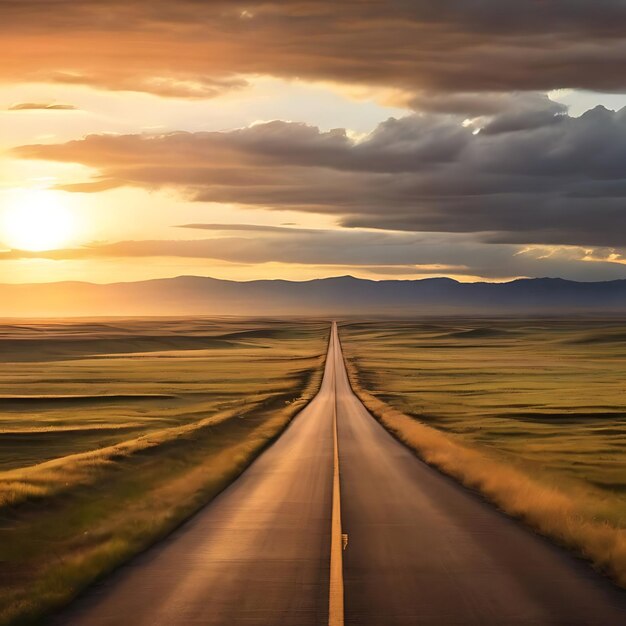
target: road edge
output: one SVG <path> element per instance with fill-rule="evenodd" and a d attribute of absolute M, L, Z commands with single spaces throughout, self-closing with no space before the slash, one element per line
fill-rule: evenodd
<path fill-rule="evenodd" d="M 328 622 L 329 626 L 344 626 L 344 596 L 343 573 L 343 542 L 341 518 L 341 504 L 338 441 L 337 410 L 336 381 L 336 368 L 334 368 L 333 392 L 333 485 L 331 531 L 330 579 L 329 588 L 329 615 Z M 333 354 L 336 366 L 337 332 L 336 322 L 333 322 L 331 332 L 333 344 Z"/>

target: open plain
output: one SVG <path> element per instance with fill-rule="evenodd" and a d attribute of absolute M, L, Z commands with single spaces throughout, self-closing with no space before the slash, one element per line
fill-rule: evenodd
<path fill-rule="evenodd" d="M 35 620 L 42 612 L 70 600 L 84 586 L 168 532 L 219 492 L 278 434 L 318 388 L 329 325 L 306 321 L 238 320 L 214 319 L 191 320 L 155 319 L 19 322 L 0 325 L 0 506 L 0 623 Z"/>
<path fill-rule="evenodd" d="M 350 323 L 342 327 L 352 381 L 362 400 L 386 427 L 432 465 L 450 475 L 543 534 L 585 556 L 626 587 L 626 344 L 623 323 L 617 319 L 489 318 L 485 317 Z"/>
<path fill-rule="evenodd" d="M 536 319 L 439 319 L 435 321 L 380 321 L 259 320 L 202 318 L 194 319 L 123 319 L 5 324 L 0 331 L 5 356 L 0 384 L 2 623 L 83 626 L 207 624 L 405 626 L 415 623 L 441 625 L 598 626 L 620 623 L 626 615 L 626 594 L 576 556 L 582 556 L 624 585 L 624 498 L 619 478 L 624 434 L 621 383 L 624 373 L 623 335 L 618 322 Z"/>
<path fill-rule="evenodd" d="M 320 390 L 275 444 L 263 453 L 235 482 L 167 540 L 133 561 L 90 591 L 52 621 L 57 626 L 111 626 L 131 620 L 138 626 L 254 624 L 260 626 L 352 625 L 357 626 L 462 625 L 466 626 L 537 625 L 601 626 L 620 623 L 626 614 L 626 595 L 587 566 L 488 505 L 462 487 L 427 466 L 378 424 L 353 392 L 347 374 L 337 325 L 333 325 Z"/>

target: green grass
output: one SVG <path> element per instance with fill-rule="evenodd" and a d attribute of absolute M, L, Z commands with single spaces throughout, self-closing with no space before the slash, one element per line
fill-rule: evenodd
<path fill-rule="evenodd" d="M 310 399 L 320 383 L 329 325 L 315 322 L 199 320 L 154 320 L 22 325 L 18 328 L 0 327 L 0 348 L 6 356 L 0 368 L 0 454 L 3 461 L 0 473 L 0 624 L 30 623 L 74 597 L 85 586 L 169 532 L 231 482 Z M 106 353 L 110 344 L 116 353 Z"/>
<path fill-rule="evenodd" d="M 440 319 L 424 321 L 391 321 L 344 324 L 341 330 L 342 344 L 350 365 L 352 382 L 368 407 L 390 430 L 432 464 L 479 491 L 508 512 L 522 518 L 539 531 L 579 551 L 626 586 L 626 362 L 626 332 L 623 323 L 613 320 L 489 319 Z"/>

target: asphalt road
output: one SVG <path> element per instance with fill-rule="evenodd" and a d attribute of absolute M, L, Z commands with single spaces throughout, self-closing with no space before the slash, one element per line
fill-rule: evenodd
<path fill-rule="evenodd" d="M 328 624 L 334 456 L 335 409 L 340 479 L 341 531 L 349 536 L 343 556 L 344 624 L 363 626 L 429 625 L 534 626 L 618 626 L 626 623 L 626 595 L 586 565 L 490 507 L 473 494 L 419 461 L 410 451 L 389 435 L 369 414 L 350 388 L 335 327 L 333 329 L 321 391 L 274 445 L 259 457 L 235 483 L 167 540 L 125 566 L 119 572 L 92 589 L 53 622 L 58 625 L 89 626 L 231 625 L 302 626 Z"/>

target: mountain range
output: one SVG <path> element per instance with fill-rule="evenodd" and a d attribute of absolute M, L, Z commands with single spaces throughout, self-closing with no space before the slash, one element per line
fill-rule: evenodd
<path fill-rule="evenodd" d="M 193 276 L 178 277 L 137 282 L 102 284 L 71 282 L 27 284 L 0 284 L 0 317 L 96 316 L 131 315 L 234 315 L 257 316 L 280 315 L 354 315 L 507 314 L 615 313 L 626 312 L 626 280 L 599 282 L 577 282 L 554 278 L 520 279 L 504 283 L 461 283 L 448 278 L 373 281 L 346 276 L 298 282 L 283 280 L 263 280 L 240 282 Z"/>

